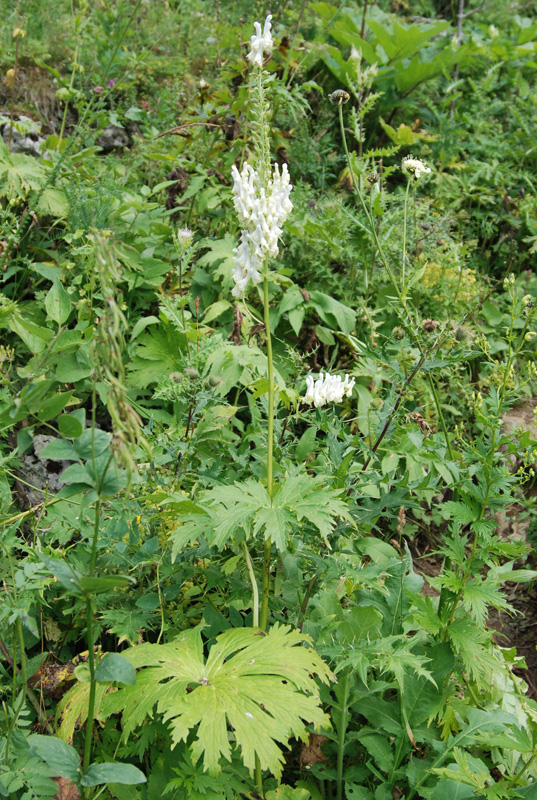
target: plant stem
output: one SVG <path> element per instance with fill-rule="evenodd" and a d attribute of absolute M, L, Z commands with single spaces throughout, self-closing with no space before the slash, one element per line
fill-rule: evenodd
<path fill-rule="evenodd" d="M 90 675 L 90 688 L 88 706 L 88 714 L 86 724 L 83 765 L 84 772 L 89 766 L 91 757 L 96 688 L 95 675 L 94 637 L 93 632 L 93 611 L 91 595 L 86 602 L 86 616 L 88 659 L 88 663 Z M 98 499 L 95 506 L 95 513 L 90 564 L 89 577 L 92 577 L 95 571 L 101 507 L 101 500 Z"/>
<path fill-rule="evenodd" d="M 253 605 L 253 627 L 259 627 L 259 598 L 258 587 L 252 562 L 246 543 L 243 540 L 242 547 L 252 587 Z"/>
<path fill-rule="evenodd" d="M 433 396 L 439 419 L 440 419 L 441 425 L 446 443 L 447 450 L 451 461 L 454 461 L 454 457 L 449 438 L 447 428 L 436 388 L 432 375 L 428 373 L 428 380 Z"/>
<path fill-rule="evenodd" d="M 343 679 L 343 683 L 342 687 L 343 691 L 338 729 L 337 746 L 337 792 L 336 796 L 337 800 L 342 800 L 343 796 L 343 771 L 344 761 L 345 739 L 347 727 L 349 688 L 350 668 L 348 668 Z"/>
<path fill-rule="evenodd" d="M 402 266 L 402 283 L 403 293 L 405 290 L 406 283 L 405 279 L 406 257 L 407 231 L 407 210 L 408 198 L 410 186 L 410 180 L 408 180 L 405 194 L 404 207 L 403 234 L 403 243 Z"/>
<path fill-rule="evenodd" d="M 271 503 L 273 498 L 273 461 L 274 439 L 274 374 L 272 344 L 270 325 L 268 279 L 268 275 L 265 270 L 263 297 L 264 295 L 264 319 L 267 344 L 268 384 L 268 417 L 267 440 L 267 490 Z M 262 582 L 262 596 L 260 622 L 260 626 L 262 630 L 266 629 L 268 613 L 271 549 L 271 542 L 267 539 L 264 544 L 264 552 Z"/>

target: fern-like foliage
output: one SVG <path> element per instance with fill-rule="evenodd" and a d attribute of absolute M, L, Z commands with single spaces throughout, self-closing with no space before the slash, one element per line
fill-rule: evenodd
<path fill-rule="evenodd" d="M 237 482 L 233 486 L 217 487 L 204 493 L 194 509 L 187 507 L 187 513 L 180 517 L 178 527 L 173 535 L 173 558 L 185 547 L 203 536 L 214 546 L 222 548 L 236 537 L 237 529 L 242 529 L 243 537 L 256 536 L 262 532 L 266 540 L 272 541 L 280 551 L 285 550 L 291 533 L 303 524 L 308 523 L 316 528 L 326 542 L 338 517 L 345 519 L 352 523 L 346 504 L 340 497 L 341 490 L 332 490 L 323 485 L 324 477 L 313 477 L 305 473 L 287 476 L 277 488 L 271 501 L 264 484 L 254 479 Z"/>
<path fill-rule="evenodd" d="M 285 745 L 291 737 L 307 739 L 307 722 L 318 728 L 329 726 L 329 719 L 319 706 L 319 695 L 314 675 L 327 684 L 332 675 L 322 660 L 311 648 L 303 646 L 310 638 L 287 626 L 275 625 L 267 634 L 251 628 L 227 630 L 218 637 L 205 661 L 200 629 L 192 629 L 171 643 L 163 645 L 145 644 L 123 653 L 139 671 L 136 684 L 103 697 L 101 711 L 103 716 L 121 712 L 125 738 L 157 710 L 170 725 L 174 745 L 185 740 L 194 728 L 198 731 L 191 750 L 194 762 L 203 757 L 203 768 L 213 774 L 219 774 L 221 758 L 231 760 L 232 750 L 230 737 L 240 751 L 244 764 L 253 771 L 257 755 L 262 768 L 280 777 L 284 758 L 280 745 Z"/>

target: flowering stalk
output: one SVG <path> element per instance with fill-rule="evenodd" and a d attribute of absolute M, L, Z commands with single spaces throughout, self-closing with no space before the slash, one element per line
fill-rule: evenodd
<path fill-rule="evenodd" d="M 278 255 L 278 242 L 282 232 L 282 227 L 293 206 L 289 198 L 292 189 L 286 164 L 280 169 L 276 163 L 272 169 L 270 161 L 269 120 L 270 109 L 265 97 L 263 65 L 264 55 L 272 50 L 271 19 L 271 14 L 265 20 L 263 31 L 259 22 L 254 23 L 256 33 L 251 38 L 251 47 L 248 57 L 254 71 L 252 86 L 252 106 L 254 110 L 253 129 L 257 169 L 245 162 L 240 172 L 234 164 L 232 169 L 234 204 L 242 230 L 238 247 L 234 251 L 234 282 L 233 295 L 238 298 L 245 294 L 251 283 L 255 286 L 263 283 L 264 320 L 267 344 L 268 386 L 267 464 L 267 492 L 272 502 L 273 492 L 274 425 L 274 373 L 270 317 L 268 273 L 268 260 Z M 271 542 L 265 539 L 263 557 L 262 580 L 262 592 L 259 625 L 263 631 L 267 626 L 271 555 Z M 254 608 L 257 604 L 257 586 L 253 587 Z M 256 770 L 258 787 L 260 784 L 260 771 Z"/>

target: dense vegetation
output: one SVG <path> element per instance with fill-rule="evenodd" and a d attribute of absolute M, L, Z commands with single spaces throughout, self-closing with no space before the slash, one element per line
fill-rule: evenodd
<path fill-rule="evenodd" d="M 531 631 L 537 514 L 535 503 L 537 279 L 532 267 L 537 249 L 537 11 L 524 0 L 388 0 L 332 3 L 283 0 L 5 0 L 2 7 L 0 181 L 0 593 L 0 796 L 16 800 L 40 798 L 343 800 L 537 799 L 537 660 Z M 528 643 L 513 634 L 516 617 L 527 616 Z"/>

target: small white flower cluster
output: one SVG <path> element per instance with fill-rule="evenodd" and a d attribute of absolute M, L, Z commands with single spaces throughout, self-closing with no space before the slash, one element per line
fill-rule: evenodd
<path fill-rule="evenodd" d="M 403 158 L 402 167 L 403 171 L 408 174 L 413 175 L 418 181 L 423 174 L 431 173 L 431 169 L 424 164 L 421 160 L 410 157 Z"/>
<path fill-rule="evenodd" d="M 259 174 L 251 165 L 245 163 L 241 173 L 233 164 L 232 171 L 234 204 L 242 229 L 240 245 L 234 251 L 234 259 L 235 269 L 233 273 L 235 284 L 232 294 L 236 297 L 243 295 L 250 280 L 256 285 L 262 281 L 261 270 L 266 259 L 278 255 L 278 241 L 282 233 L 282 226 L 293 207 L 289 198 L 292 188 L 288 171 L 285 163 L 281 171 L 276 163 L 267 191 L 262 185 Z"/>
<path fill-rule="evenodd" d="M 257 20 L 254 24 L 256 32 L 251 38 L 251 49 L 248 54 L 248 58 L 252 65 L 262 68 L 264 52 L 271 52 L 273 45 L 273 40 L 271 34 L 271 23 L 272 15 L 269 14 L 266 18 L 264 25 L 263 33 L 261 33 L 261 24 Z"/>
<path fill-rule="evenodd" d="M 177 240 L 180 246 L 183 250 L 189 247 L 192 241 L 193 237 L 193 231 L 187 228 L 178 229 L 176 233 Z"/>
<path fill-rule="evenodd" d="M 355 378 L 349 379 L 348 375 L 343 379 L 338 375 L 332 375 L 328 373 L 325 375 L 321 372 L 317 381 L 310 375 L 306 376 L 307 391 L 303 399 L 307 403 L 313 403 L 317 409 L 330 402 L 341 403 L 345 396 L 350 397 L 355 383 Z"/>

